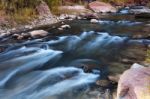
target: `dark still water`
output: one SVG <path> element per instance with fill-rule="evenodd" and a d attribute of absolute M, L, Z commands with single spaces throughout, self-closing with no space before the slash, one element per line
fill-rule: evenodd
<path fill-rule="evenodd" d="M 132 63 L 137 62 L 141 62 L 144 60 L 146 51 L 145 43 L 143 42 L 149 43 L 149 39 L 132 39 L 134 32 L 146 25 L 145 21 L 141 22 L 135 21 L 123 21 L 101 20 L 96 24 L 92 24 L 87 21 L 81 21 L 69 23 L 72 28 L 68 30 L 60 31 L 56 30 L 57 28 L 53 29 L 45 28 L 51 33 L 56 35 L 52 37 L 52 34 L 48 37 L 42 39 L 26 41 L 19 43 L 18 42 L 0 45 L 5 46 L 5 50 L 0 53 L 0 99 L 93 99 L 89 93 L 94 90 L 99 90 L 100 87 L 96 85 L 96 81 L 102 79 L 107 79 L 107 76 L 111 74 L 118 74 L 129 68 Z M 123 61 L 125 58 L 128 62 Z M 98 99 L 96 95 L 94 99 Z M 71 31 L 72 35 L 68 33 Z M 148 34 L 144 32 L 146 35 Z"/>

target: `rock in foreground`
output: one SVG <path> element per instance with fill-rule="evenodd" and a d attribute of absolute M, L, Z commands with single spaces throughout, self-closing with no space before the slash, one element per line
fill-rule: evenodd
<path fill-rule="evenodd" d="M 138 64 L 134 64 L 131 68 L 132 69 L 130 69 L 125 72 L 124 73 L 121 77 L 119 82 L 117 95 L 117 99 L 123 99 L 121 98 L 126 99 L 150 99 L 150 69 L 148 66 L 147 68 L 142 66 Z"/>

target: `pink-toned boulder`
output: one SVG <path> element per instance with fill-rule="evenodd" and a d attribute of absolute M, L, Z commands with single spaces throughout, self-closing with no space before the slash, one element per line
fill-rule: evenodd
<path fill-rule="evenodd" d="M 119 81 L 117 93 L 117 99 L 150 99 L 150 67 L 144 67 L 138 64 L 134 64 L 131 68 L 131 69 L 128 70 L 124 72 L 124 73 L 121 77 Z"/>
<path fill-rule="evenodd" d="M 111 5 L 111 4 L 97 1 L 96 1 L 89 3 L 89 8 L 95 12 L 99 13 L 100 12 L 104 13 L 111 12 L 116 12 L 117 11 L 116 8 Z"/>
<path fill-rule="evenodd" d="M 41 0 L 41 2 L 36 8 L 37 11 L 40 16 L 43 16 L 46 15 L 44 16 L 48 15 L 52 16 L 52 14 L 46 2 L 45 2 Z"/>
<path fill-rule="evenodd" d="M 59 11 L 66 14 L 75 14 L 88 13 L 92 11 L 88 9 L 84 6 L 80 5 L 75 5 L 71 6 L 62 6 L 58 7 Z"/>
<path fill-rule="evenodd" d="M 36 38 L 40 37 L 44 37 L 48 35 L 48 32 L 43 30 L 35 30 L 28 33 L 32 36 L 30 37 Z"/>

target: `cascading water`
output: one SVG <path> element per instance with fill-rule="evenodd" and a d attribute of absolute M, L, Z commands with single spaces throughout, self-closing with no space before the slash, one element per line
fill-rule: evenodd
<path fill-rule="evenodd" d="M 4 52 L 0 53 L 0 98 L 7 99 L 85 99 L 85 96 L 83 93 L 90 88 L 91 84 L 93 85 L 97 79 L 100 79 L 104 72 L 103 69 L 107 67 L 102 65 L 103 61 L 101 60 L 106 56 L 108 60 L 112 55 L 112 54 L 117 55 L 120 49 L 121 51 L 123 46 L 128 39 L 127 37 L 111 36 L 107 33 L 97 33 L 92 31 L 90 32 L 85 32 L 78 36 L 66 36 L 58 37 L 54 40 L 44 41 L 43 40 L 27 42 L 20 44 L 16 44 L 12 47 L 8 47 Z M 89 67 L 92 71 L 88 71 Z M 87 71 L 84 70 L 87 66 Z M 83 70 L 82 69 L 83 66 Z"/>
<path fill-rule="evenodd" d="M 88 32 L 84 32 L 80 35 L 62 36 L 56 36 L 55 39 L 41 39 L 26 41 L 22 43 L 9 44 L 5 46 L 1 45 L 6 49 L 0 53 L 0 99 L 94 99 L 87 96 L 87 91 L 91 90 L 92 87 L 95 86 L 95 82 L 99 79 L 106 78 L 108 74 L 108 66 L 111 61 L 120 60 L 120 53 L 125 50 L 127 45 L 136 44 L 150 43 L 150 40 L 138 40 L 136 39 L 132 40 L 128 37 L 111 35 L 107 33 L 103 32 L 97 32 L 92 31 Z M 123 20 L 119 21 L 114 21 L 100 20 L 96 25 L 101 27 L 107 32 L 111 31 L 110 33 L 122 30 L 125 26 L 125 34 L 139 29 L 139 25 L 144 24 L 143 22 L 135 22 Z M 4 41 L 9 38 L 0 37 L 0 41 Z M 95 26 L 95 24 L 88 23 L 88 26 Z M 87 27 L 87 25 L 84 26 Z"/>

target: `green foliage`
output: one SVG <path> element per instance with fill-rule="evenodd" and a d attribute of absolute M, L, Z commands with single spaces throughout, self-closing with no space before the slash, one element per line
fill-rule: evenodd
<path fill-rule="evenodd" d="M 44 0 L 49 6 L 51 9 L 53 6 L 57 6 L 62 4 L 62 1 L 60 0 Z"/>
<path fill-rule="evenodd" d="M 36 1 L 35 3 L 35 0 L 4 0 L 0 0 L 0 5 L 2 5 L 1 8 L 2 9 L 6 11 L 6 13 L 10 14 L 15 13 L 16 13 L 20 10 L 28 8 L 32 8 L 32 9 L 36 6 L 38 2 L 37 1 L 38 1 L 40 0 L 36 0 Z"/>
<path fill-rule="evenodd" d="M 100 1 L 107 2 L 111 2 L 120 3 L 124 3 L 130 1 L 128 0 L 98 0 Z"/>
<path fill-rule="evenodd" d="M 30 9 L 31 11 L 31 8 L 33 12 L 35 12 L 35 8 L 41 1 L 45 1 L 49 6 L 52 11 L 53 9 L 53 13 L 55 11 L 57 11 L 57 6 L 68 3 L 64 0 L 0 0 L 0 10 L 2 9 L 6 11 L 7 14 L 11 14 L 18 13 L 24 9 Z M 117 2 L 125 2 L 129 0 L 99 0 L 101 1 L 108 2 L 112 1 Z M 69 1 L 74 1 L 74 3 L 83 4 L 84 4 L 84 0 L 71 0 Z"/>
<path fill-rule="evenodd" d="M 5 12 L 5 14 L 9 16 L 13 16 L 14 18 L 21 19 L 25 18 L 28 19 L 30 17 L 34 17 L 36 14 L 36 9 L 35 9 L 38 4 L 42 1 L 46 2 L 50 8 L 52 12 L 56 14 L 59 13 L 58 6 L 61 5 L 66 5 L 81 4 L 85 5 L 86 3 L 85 4 L 84 0 L 66 0 L 68 1 L 64 0 L 0 0 L 0 12 Z M 126 2 L 129 0 L 100 0 L 98 1 L 109 2 L 111 1 L 119 3 L 122 2 Z"/>
<path fill-rule="evenodd" d="M 62 3 L 63 0 L 42 0 L 46 2 L 53 13 L 56 14 L 60 11 L 58 11 L 58 6 L 61 5 L 62 5 L 63 1 Z"/>
<path fill-rule="evenodd" d="M 148 63 L 150 63 L 150 50 L 147 50 L 146 59 L 145 61 Z"/>
<path fill-rule="evenodd" d="M 37 5 L 41 3 L 43 1 L 45 1 L 53 11 L 53 8 L 55 12 L 56 10 L 56 6 L 60 5 L 62 3 L 61 0 L 0 0 L 0 12 L 5 12 L 6 15 L 10 16 L 10 18 L 16 21 L 23 22 L 27 20 L 29 20 L 35 17 L 37 13 L 36 14 L 36 9 L 35 9 Z"/>
<path fill-rule="evenodd" d="M 62 4 L 63 2 L 63 0 L 0 0 L 0 10 L 5 10 L 7 14 L 12 14 L 16 13 L 14 14 L 18 13 L 19 15 L 20 11 L 27 9 L 30 9 L 31 10 L 32 8 L 32 12 L 35 12 L 35 7 L 42 1 L 46 2 L 50 8 L 51 9 L 55 11 L 56 11 L 56 8 L 57 6 Z M 28 14 L 28 11 L 27 12 Z"/>

